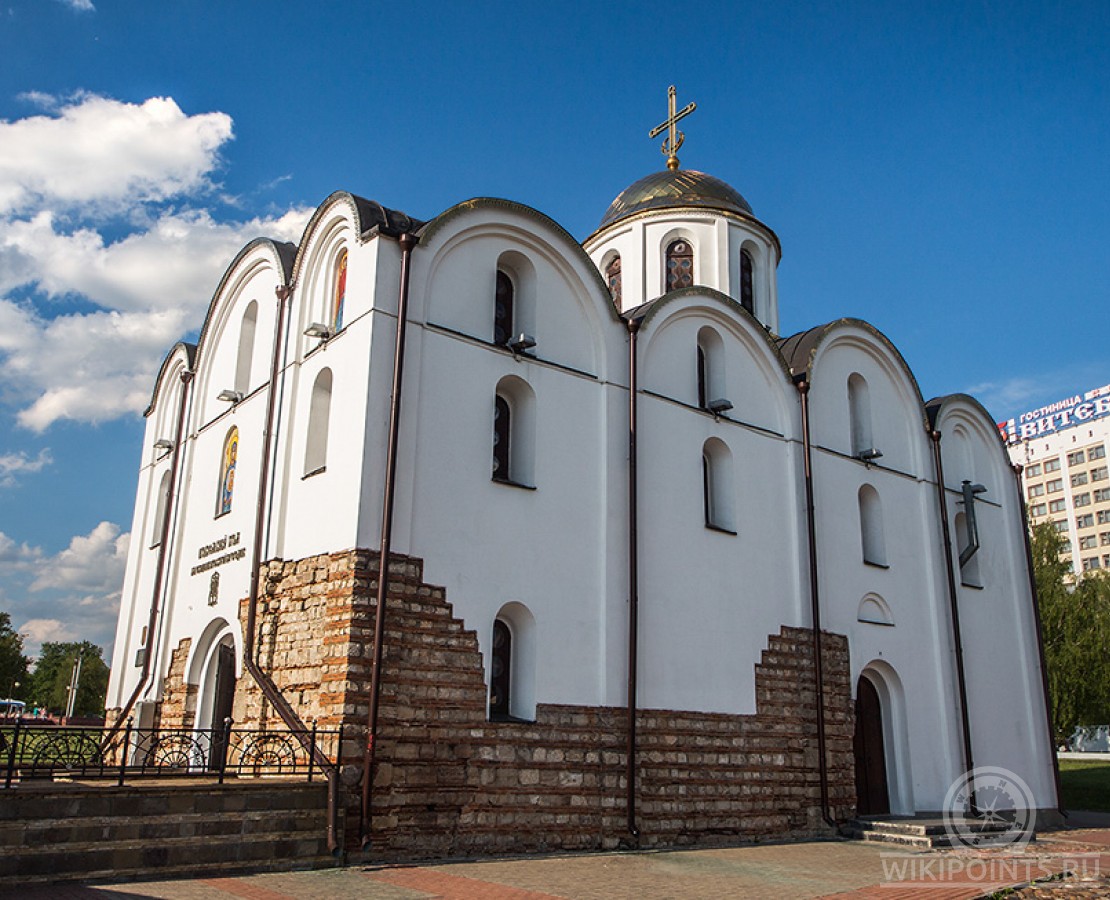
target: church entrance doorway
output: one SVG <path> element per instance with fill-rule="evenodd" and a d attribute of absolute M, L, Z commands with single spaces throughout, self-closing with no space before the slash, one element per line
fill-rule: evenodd
<path fill-rule="evenodd" d="M 854 742 L 856 792 L 857 796 L 857 813 L 861 815 L 885 814 L 890 812 L 890 804 L 887 779 L 882 706 L 879 694 L 874 684 L 865 676 L 861 675 L 858 682 L 855 708 L 856 716 Z"/>
<path fill-rule="evenodd" d="M 236 683 L 235 668 L 235 655 L 233 647 L 222 642 L 217 648 L 215 663 L 215 677 L 212 700 L 211 717 L 209 724 L 212 750 L 209 761 L 209 769 L 218 770 L 226 752 L 225 720 L 231 717 Z"/>

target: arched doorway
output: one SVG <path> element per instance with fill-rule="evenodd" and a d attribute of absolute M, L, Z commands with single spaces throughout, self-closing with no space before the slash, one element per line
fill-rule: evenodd
<path fill-rule="evenodd" d="M 866 676 L 861 675 L 858 682 L 855 709 L 856 716 L 854 742 L 857 813 L 861 815 L 885 814 L 890 812 L 890 804 L 887 777 L 882 702 L 875 686 Z"/>

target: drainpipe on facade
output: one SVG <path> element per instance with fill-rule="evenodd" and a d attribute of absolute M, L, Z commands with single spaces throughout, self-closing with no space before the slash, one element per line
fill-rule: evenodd
<path fill-rule="evenodd" d="M 1025 497 L 1021 479 L 1023 468 L 1020 464 L 1013 464 L 1012 469 L 1014 474 L 1016 491 L 1019 500 L 1030 591 L 1037 641 L 1037 646 L 1049 746 L 1049 756 L 1052 762 L 1057 811 L 1066 819 L 1068 815 L 1062 806 L 1061 797 L 1059 768 L 1055 745 L 1052 706 L 1044 651 L 1043 628 L 1033 563 Z"/>
<path fill-rule="evenodd" d="M 390 411 L 379 559 L 379 573 L 376 597 L 375 623 L 366 748 L 363 767 L 360 836 L 362 850 L 368 850 L 371 845 L 371 805 L 378 717 L 385 618 L 384 614 L 388 587 L 388 561 L 390 552 L 399 430 L 410 273 L 411 254 L 419 239 L 416 235 L 404 233 L 398 239 L 401 251 L 401 266 L 391 404 Z"/>
<path fill-rule="evenodd" d="M 628 654 L 627 711 L 626 786 L 627 831 L 634 837 L 638 837 L 640 833 L 636 825 L 636 764 L 637 742 L 636 719 L 637 704 L 636 699 L 638 655 L 638 533 L 637 420 L 638 368 L 637 357 L 637 336 L 640 325 L 640 320 L 630 319 L 627 323 L 629 334 L 629 383 L 628 494 L 629 619 Z"/>
<path fill-rule="evenodd" d="M 946 492 L 940 443 L 942 433 L 934 428 L 928 432 L 933 445 L 933 453 L 937 484 L 938 509 L 941 521 L 954 644 L 959 701 L 959 710 L 961 718 L 965 770 L 968 774 L 970 794 L 970 808 L 973 814 L 979 814 L 975 799 L 974 765 L 972 753 L 965 673 L 956 581 L 946 497 Z"/>
<path fill-rule="evenodd" d="M 799 393 L 801 405 L 802 433 L 810 584 L 811 611 L 813 634 L 812 644 L 815 669 L 815 690 L 818 755 L 818 768 L 821 802 L 821 815 L 826 824 L 834 828 L 836 824 L 829 810 L 829 792 L 826 753 L 823 671 L 815 516 L 811 442 L 808 397 L 810 386 L 804 375 L 795 378 L 795 385 Z"/>
<path fill-rule="evenodd" d="M 338 840 L 338 806 L 339 770 L 319 748 L 314 746 L 305 724 L 266 672 L 262 670 L 255 658 L 256 648 L 257 606 L 260 588 L 260 569 L 267 515 L 267 493 L 270 473 L 272 440 L 277 396 L 276 386 L 279 373 L 287 301 L 292 295 L 293 285 L 279 285 L 275 290 L 277 301 L 275 333 L 265 416 L 251 565 L 250 589 L 244 638 L 243 664 L 269 702 L 312 759 L 324 772 L 328 780 L 327 841 L 331 854 L 342 852 Z"/>
<path fill-rule="evenodd" d="M 155 634 L 160 606 L 159 602 L 164 580 L 164 572 L 171 529 L 182 438 L 190 384 L 195 374 L 186 368 L 180 375 L 182 385 L 170 470 L 170 480 L 168 484 L 156 564 L 156 571 L 150 606 L 141 676 L 138 684 L 122 708 L 120 713 L 101 743 L 101 751 L 108 747 L 126 721 L 135 703 L 147 687 L 153 670 Z"/>

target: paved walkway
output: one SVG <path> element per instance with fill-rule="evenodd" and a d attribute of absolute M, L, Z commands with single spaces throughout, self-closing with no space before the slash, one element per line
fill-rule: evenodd
<path fill-rule="evenodd" d="M 1053 876 L 1057 879 L 1019 892 L 1018 897 L 1110 897 L 1110 828 L 1062 831 L 1046 835 L 1018 855 L 1011 851 L 958 849 L 923 853 L 902 853 L 892 846 L 843 841 L 772 844 L 721 849 L 572 855 L 382 867 L 361 866 L 319 871 L 91 886 L 61 885 L 0 894 L 8 900 L 134 900 L 141 897 L 174 900 L 348 900 L 354 898 L 377 900 L 589 900 L 763 898 L 883 898 L 887 900 L 970 900 L 1003 888 Z M 1061 879 L 1064 868 L 1074 873 Z"/>

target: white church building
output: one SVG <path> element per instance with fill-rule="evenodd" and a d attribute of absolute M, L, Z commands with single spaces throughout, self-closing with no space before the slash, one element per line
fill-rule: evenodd
<path fill-rule="evenodd" d="M 941 809 L 950 785 L 973 764 L 1016 772 L 1042 811 L 1058 805 L 1020 486 L 991 415 L 964 394 L 926 401 L 898 349 L 867 322 L 842 317 L 792 336 L 779 335 L 779 239 L 732 186 L 671 163 L 620 192 L 583 243 L 539 211 L 505 199 L 470 199 L 422 222 L 341 190 L 320 204 L 297 245 L 256 239 L 241 250 L 216 288 L 197 345 L 177 344 L 159 372 L 149 407 L 107 707 L 141 727 L 216 728 L 225 720 L 348 727 L 342 758 L 349 846 L 366 837 L 383 857 L 663 845 L 820 833 L 858 813 L 911 814 Z M 377 559 L 383 546 L 392 560 L 383 588 Z M 372 747 L 366 752 L 367 711 L 374 696 Z"/>

